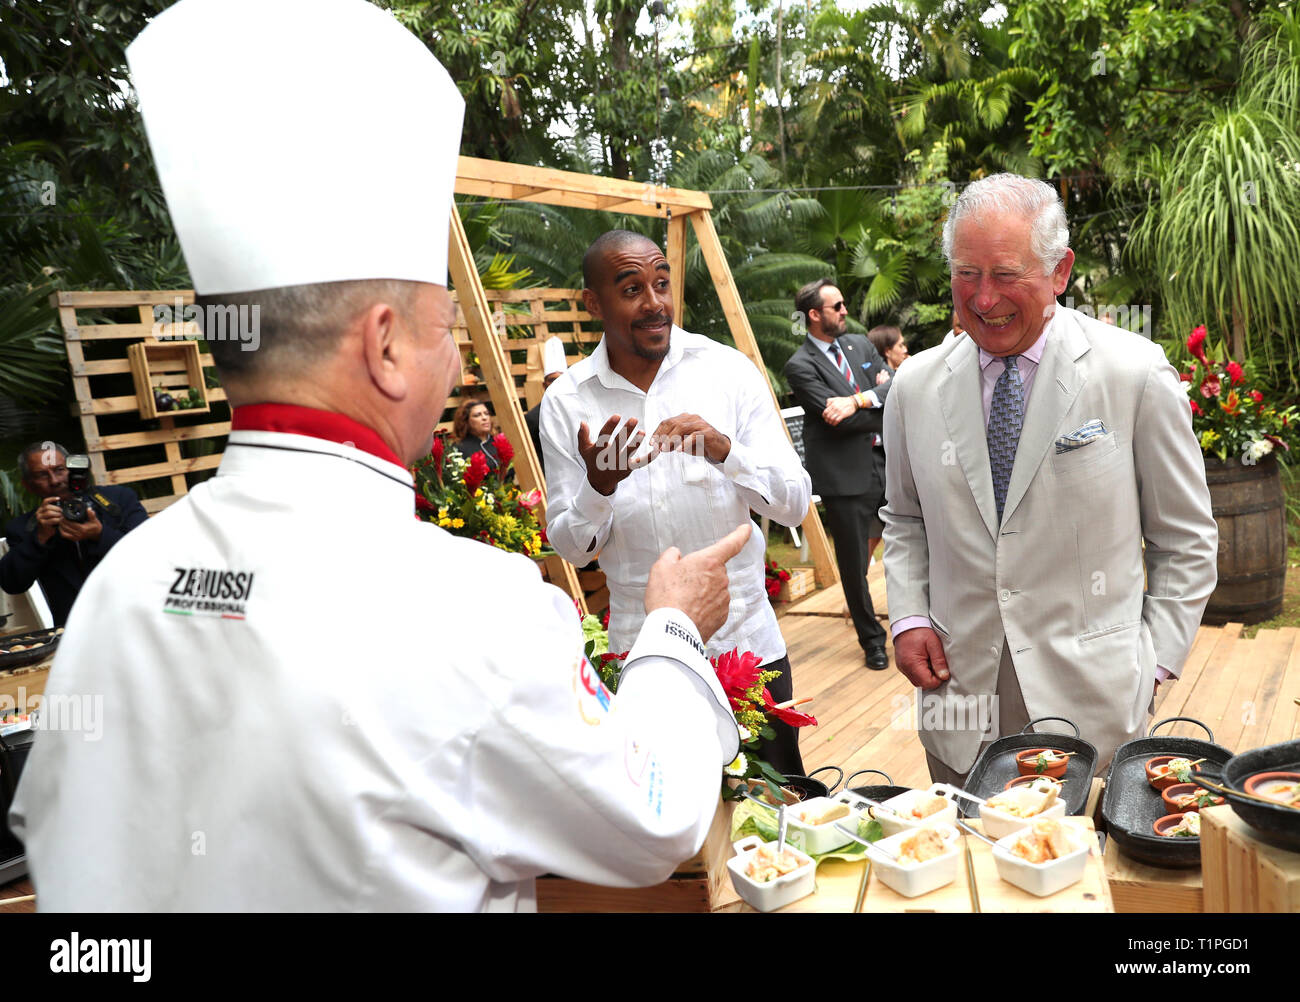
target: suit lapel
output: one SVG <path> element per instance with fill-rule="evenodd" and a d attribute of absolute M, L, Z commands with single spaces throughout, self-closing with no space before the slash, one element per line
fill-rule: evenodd
<path fill-rule="evenodd" d="M 998 529 L 996 503 L 994 498 L 983 411 L 978 348 L 968 338 L 966 343 L 952 353 L 947 360 L 948 370 L 937 386 L 936 390 L 947 426 L 949 436 L 981 516 L 992 538 L 996 538 Z"/>
<path fill-rule="evenodd" d="M 1049 332 L 1041 362 L 1035 376 L 1018 445 L 1003 512 L 1003 523 L 1008 522 L 1044 462 L 1048 450 L 1053 444 L 1064 419 L 1086 380 L 1074 361 L 1088 349 L 1087 342 L 1068 324 L 1061 322 L 1055 337 Z"/>
<path fill-rule="evenodd" d="M 806 335 L 805 348 L 812 354 L 815 362 L 824 372 L 831 386 L 837 386 L 842 387 L 844 392 L 840 395 L 847 395 L 852 392 L 852 388 L 845 378 L 843 374 L 830 360 L 825 351 L 820 348 L 819 343 L 810 335 Z"/>

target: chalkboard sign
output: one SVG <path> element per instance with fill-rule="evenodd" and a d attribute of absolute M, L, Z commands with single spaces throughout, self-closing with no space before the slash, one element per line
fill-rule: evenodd
<path fill-rule="evenodd" d="M 790 408 L 782 409 L 780 412 L 790 436 L 795 450 L 802 464 L 806 467 L 805 445 L 803 439 L 804 412 L 802 407 L 796 406 Z"/>

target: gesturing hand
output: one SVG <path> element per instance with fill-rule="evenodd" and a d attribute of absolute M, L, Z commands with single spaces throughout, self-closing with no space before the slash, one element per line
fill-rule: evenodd
<path fill-rule="evenodd" d="M 585 421 L 580 424 L 578 435 L 578 446 L 580 455 L 586 465 L 588 481 L 597 492 L 606 496 L 613 494 L 618 484 L 633 471 L 632 457 L 645 439 L 644 433 L 634 433 L 638 422 L 635 418 L 629 420 L 616 436 L 612 434 L 621 420 L 621 416 L 613 414 L 605 423 L 595 441 L 591 439 L 589 427 Z M 644 465 L 648 458 L 636 465 Z"/>
<path fill-rule="evenodd" d="M 644 601 L 647 614 L 661 607 L 678 608 L 693 621 L 705 642 L 727 621 L 730 607 L 730 596 L 725 563 L 739 553 L 749 538 L 753 523 L 746 522 L 712 545 L 683 557 L 677 548 L 673 547 L 664 552 L 650 569 Z"/>
<path fill-rule="evenodd" d="M 723 463 L 729 454 L 731 445 L 730 439 L 715 429 L 698 415 L 690 414 L 680 414 L 662 421 L 649 438 L 653 456 L 668 451 L 681 451 L 697 455 L 701 452 L 715 463 Z"/>
<path fill-rule="evenodd" d="M 923 690 L 933 690 L 948 680 L 950 675 L 939 636 L 933 629 L 926 627 L 917 627 L 905 631 L 894 638 L 895 658 L 898 670 L 915 686 Z"/>

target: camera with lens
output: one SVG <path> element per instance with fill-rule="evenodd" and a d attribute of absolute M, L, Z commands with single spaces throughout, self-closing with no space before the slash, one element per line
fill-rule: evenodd
<path fill-rule="evenodd" d="M 85 455 L 69 455 L 66 459 L 66 467 L 68 475 L 68 486 L 73 496 L 59 502 L 64 519 L 70 522 L 79 523 L 87 521 L 90 502 L 87 493 L 90 483 L 89 458 Z"/>

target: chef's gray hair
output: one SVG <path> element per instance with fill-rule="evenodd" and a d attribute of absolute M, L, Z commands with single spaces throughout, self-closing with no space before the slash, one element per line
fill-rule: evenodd
<path fill-rule="evenodd" d="M 957 224 L 964 219 L 981 217 L 990 213 L 1010 213 L 1029 218 L 1031 250 L 1038 259 L 1046 275 L 1051 273 L 1069 248 L 1069 232 L 1065 209 L 1055 189 L 1045 182 L 1009 173 L 1000 173 L 974 182 L 965 188 L 950 210 L 943 228 L 943 251 L 951 271 L 953 260 L 954 235 Z"/>
<path fill-rule="evenodd" d="M 266 289 L 242 293 L 195 296 L 195 303 L 206 312 L 209 306 L 257 309 L 261 336 L 256 350 L 247 350 L 247 343 L 235 338 L 207 340 L 220 374 L 237 376 L 264 373 L 273 368 L 306 367 L 334 352 L 343 333 L 356 316 L 377 302 L 385 302 L 404 315 L 412 311 L 417 283 L 399 280 L 354 280 Z"/>

